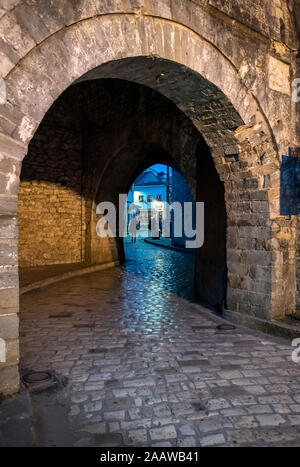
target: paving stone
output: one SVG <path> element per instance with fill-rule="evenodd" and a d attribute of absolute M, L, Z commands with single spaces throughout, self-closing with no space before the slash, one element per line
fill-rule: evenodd
<path fill-rule="evenodd" d="M 160 428 L 154 428 L 149 430 L 151 439 L 155 441 L 156 440 L 165 440 L 175 438 L 177 438 L 176 428 L 172 425 L 168 425 Z"/>
<path fill-rule="evenodd" d="M 267 405 L 260 405 L 252 406 L 254 405 L 247 407 L 246 406 L 246 411 L 250 414 L 264 414 L 273 413 L 273 408 Z M 276 410 L 275 411 L 276 413 Z"/>
<path fill-rule="evenodd" d="M 194 447 L 196 446 L 196 442 L 195 438 L 190 436 L 191 437 L 179 438 L 177 441 L 176 445 L 179 447 Z"/>
<path fill-rule="evenodd" d="M 234 446 L 245 445 L 247 446 L 251 445 L 256 441 L 255 434 L 252 430 L 248 429 L 240 429 L 236 430 L 230 430 L 226 431 L 229 446 Z"/>
<path fill-rule="evenodd" d="M 225 381 L 225 384 L 220 385 L 221 381 L 217 382 L 213 384 L 219 384 L 220 386 L 218 387 L 214 386 L 211 391 L 214 397 L 231 397 L 238 396 L 246 394 L 246 390 L 243 387 L 239 386 L 230 385 L 228 381 Z M 211 382 L 207 384 L 211 385 Z"/>
<path fill-rule="evenodd" d="M 258 385 L 253 385 L 249 386 L 245 386 L 244 388 L 247 393 L 255 395 L 260 395 L 266 393 L 266 391 L 262 386 Z"/>
<path fill-rule="evenodd" d="M 150 377 L 145 377 L 147 378 L 137 379 L 133 380 L 125 381 L 123 383 L 125 387 L 134 387 L 134 388 L 142 386 L 142 387 L 147 386 L 153 386 L 155 385 L 155 381 L 154 379 Z"/>
<path fill-rule="evenodd" d="M 226 427 L 232 427 L 232 424 L 230 420 L 222 417 L 210 417 L 198 423 L 198 427 L 201 432 L 207 432 L 218 431 Z"/>
<path fill-rule="evenodd" d="M 179 381 L 187 381 L 187 377 L 183 374 L 173 374 L 169 375 L 165 375 L 165 380 L 166 378 L 167 383 L 171 383 Z"/>
<path fill-rule="evenodd" d="M 281 427 L 280 429 L 272 427 L 267 429 L 256 429 L 254 434 L 256 438 L 260 443 L 262 442 L 271 445 L 271 443 L 276 443 L 276 447 L 280 442 L 293 441 L 299 441 L 299 433 L 297 428 L 287 427 Z"/>
<path fill-rule="evenodd" d="M 123 398 L 106 398 L 103 405 L 103 409 L 106 411 L 120 410 L 124 410 L 129 409 L 132 403 L 130 399 L 131 398 L 125 397 Z"/>
<path fill-rule="evenodd" d="M 129 442 L 134 445 L 141 444 L 146 444 L 147 442 L 147 431 L 148 430 L 140 428 L 142 429 L 133 430 L 129 430 L 128 435 Z"/>
<path fill-rule="evenodd" d="M 95 391 L 103 388 L 104 387 L 104 383 L 102 382 L 87 382 L 84 387 L 85 390 L 88 391 Z"/>
<path fill-rule="evenodd" d="M 179 428 L 180 433 L 183 435 L 187 436 L 191 436 L 195 435 L 195 430 L 189 425 L 187 424 L 180 427 Z"/>
<path fill-rule="evenodd" d="M 153 406 L 153 411 L 156 417 L 160 418 L 164 417 L 168 417 L 168 416 L 172 415 L 172 413 L 170 409 L 165 405 L 161 405 L 157 406 Z"/>
<path fill-rule="evenodd" d="M 245 406 L 255 404 L 257 403 L 254 397 L 252 396 L 239 396 L 230 399 L 233 406 L 238 406 L 243 405 Z"/>
<path fill-rule="evenodd" d="M 86 401 L 88 399 L 88 395 L 87 394 L 83 392 L 84 393 L 73 394 L 71 397 L 71 401 L 76 404 L 79 404 Z"/>
<path fill-rule="evenodd" d="M 257 415 L 257 418 L 261 426 L 273 426 L 275 427 L 284 423 L 285 423 L 285 420 L 280 415 L 276 414 L 266 414 L 264 415 Z"/>
<path fill-rule="evenodd" d="M 103 391 L 98 391 L 96 392 L 91 392 L 89 395 L 89 396 L 91 400 L 92 401 L 96 401 L 103 400 L 103 396 L 104 397 Z"/>
<path fill-rule="evenodd" d="M 173 424 L 176 424 L 180 422 L 179 418 L 173 417 L 169 417 L 165 418 L 155 418 L 153 421 L 153 426 L 161 426 Z"/>
<path fill-rule="evenodd" d="M 291 411 L 287 404 L 272 404 L 272 407 L 275 413 L 286 414 L 291 413 Z"/>
<path fill-rule="evenodd" d="M 96 412 L 101 410 L 102 408 L 102 403 L 101 401 L 97 401 L 95 402 L 91 402 L 87 404 L 84 404 L 84 410 L 86 413 L 89 412 Z"/>
<path fill-rule="evenodd" d="M 207 404 L 208 411 L 209 410 L 217 410 L 226 408 L 230 407 L 230 403 L 227 400 L 220 398 L 218 399 L 210 399 Z"/>
<path fill-rule="evenodd" d="M 297 413 L 295 414 L 300 413 L 300 404 L 292 404 L 291 406 L 290 404 L 290 409 L 291 411 Z"/>
<path fill-rule="evenodd" d="M 125 420 L 125 411 L 114 411 L 110 412 L 104 412 L 103 417 L 105 420 L 109 421 L 113 420 L 117 421 L 121 420 Z"/>
<path fill-rule="evenodd" d="M 233 380 L 235 379 L 242 378 L 242 373 L 236 370 L 232 370 L 234 371 L 224 371 L 218 372 L 218 373 L 221 378 Z"/>
<path fill-rule="evenodd" d="M 215 434 L 206 436 L 200 439 L 200 443 L 202 447 L 206 447 L 211 446 L 221 445 L 225 443 L 225 439 L 223 434 L 219 433 L 220 434 Z"/>
<path fill-rule="evenodd" d="M 130 430 L 134 429 L 138 427 L 142 427 L 147 428 L 151 427 L 152 423 L 152 420 L 150 419 L 138 419 L 140 420 L 128 421 L 121 421 L 120 425 L 122 430 Z"/>
<path fill-rule="evenodd" d="M 300 415 L 288 415 L 288 419 L 289 421 L 292 426 L 296 426 L 300 425 Z"/>
<path fill-rule="evenodd" d="M 220 411 L 220 413 L 224 416 L 233 417 L 237 416 L 237 417 L 242 415 L 246 415 L 247 412 L 243 409 L 237 408 L 228 408 L 230 409 L 225 409 Z"/>
<path fill-rule="evenodd" d="M 262 396 L 258 397 L 258 399 L 259 403 L 266 404 L 289 404 L 293 403 L 293 401 L 291 397 L 285 394 L 283 394 L 281 395 Z"/>
<path fill-rule="evenodd" d="M 247 428 L 252 429 L 250 428 L 255 428 L 258 426 L 258 422 L 256 420 L 253 416 L 241 416 L 237 418 L 230 417 L 230 421 L 232 422 L 232 426 L 242 428 Z"/>

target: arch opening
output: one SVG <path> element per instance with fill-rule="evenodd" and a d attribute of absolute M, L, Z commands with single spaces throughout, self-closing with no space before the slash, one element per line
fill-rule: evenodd
<path fill-rule="evenodd" d="M 107 78 L 81 82 L 72 86 L 56 101 L 43 120 L 29 146 L 29 150 L 22 167 L 19 197 L 19 248 L 21 285 L 26 287 L 31 279 L 42 275 L 99 265 L 123 263 L 125 256 L 122 238 L 99 238 L 96 228 L 99 217 L 96 212 L 97 205 L 102 202 L 111 202 L 118 206 L 120 194 L 127 193 L 137 175 L 152 164 L 163 163 L 176 168 L 176 187 L 186 179 L 186 193 L 196 201 L 203 196 L 200 188 L 208 174 L 200 168 L 202 158 L 212 158 L 210 149 L 193 123 L 172 101 L 149 87 L 123 80 Z M 225 287 L 220 285 L 221 293 L 213 298 L 214 292 L 207 293 L 209 287 L 196 278 L 194 282 L 197 296 L 213 305 L 221 307 L 226 293 Z M 211 170 L 214 174 L 209 183 L 223 186 L 213 162 Z M 225 246 L 226 231 L 223 225 L 222 241 Z M 183 246 L 184 240 L 173 240 L 179 246 Z M 224 196 L 220 203 L 225 211 Z M 198 264 L 202 262 L 203 255 L 197 258 Z M 211 277 L 211 285 L 219 280 Z"/>

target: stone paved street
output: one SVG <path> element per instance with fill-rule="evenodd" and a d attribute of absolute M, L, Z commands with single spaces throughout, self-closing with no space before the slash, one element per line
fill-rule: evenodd
<path fill-rule="evenodd" d="M 292 348 L 290 343 L 244 328 L 221 332 L 215 328 L 222 320 L 209 312 L 179 296 L 192 284 L 193 271 L 190 255 L 169 251 L 138 241 L 136 246 L 127 245 L 128 262 L 122 267 L 69 280 L 23 295 L 21 302 L 21 370 L 23 374 L 30 370 L 53 370 L 59 377 L 66 376 L 69 382 L 63 389 L 33 395 L 32 400 L 36 423 L 36 442 L 40 445 L 111 446 L 179 446 L 300 445 L 300 366 L 291 361 Z"/>

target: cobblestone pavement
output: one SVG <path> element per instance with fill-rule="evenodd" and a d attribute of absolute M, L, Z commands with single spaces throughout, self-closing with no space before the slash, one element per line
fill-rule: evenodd
<path fill-rule="evenodd" d="M 216 330 L 216 326 L 221 320 L 203 308 L 196 306 L 177 295 L 178 291 L 185 289 L 192 283 L 193 269 L 190 256 L 145 244 L 140 241 L 135 246 L 127 245 L 128 263 L 122 267 L 68 280 L 22 296 L 21 329 L 21 368 L 23 372 L 30 370 L 53 370 L 58 375 L 68 377 L 68 385 L 63 389 L 39 394 L 32 397 L 37 427 L 37 445 L 108 446 L 177 446 L 300 445 L 300 366 L 292 362 L 290 342 L 277 339 L 243 328 L 227 331 Z"/>

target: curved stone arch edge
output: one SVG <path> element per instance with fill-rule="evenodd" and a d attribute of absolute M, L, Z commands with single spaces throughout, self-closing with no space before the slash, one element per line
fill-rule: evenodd
<path fill-rule="evenodd" d="M 75 32 L 75 28 L 85 25 L 89 25 L 95 21 L 100 21 L 104 19 L 121 18 L 126 20 L 134 18 L 138 22 L 143 21 L 143 27 L 149 19 L 155 22 L 163 23 L 174 28 L 174 36 L 176 28 L 186 32 L 192 37 L 196 39 L 197 45 L 205 46 L 213 53 L 221 56 L 223 62 L 233 74 L 237 75 L 238 71 L 234 65 L 214 44 L 194 30 L 183 24 L 165 18 L 149 15 L 140 16 L 135 13 L 107 13 L 86 18 L 63 28 L 50 35 L 28 52 L 6 76 L 5 79 L 10 80 L 16 70 L 20 71 L 27 60 L 32 60 L 34 52 L 40 52 L 41 47 L 58 36 L 64 33 Z M 233 105 L 236 110 L 242 117 L 244 122 L 247 124 L 251 118 L 255 117 L 256 122 L 262 123 L 265 131 L 271 135 L 275 150 L 278 152 L 277 143 L 270 124 L 257 98 L 244 84 L 241 77 L 236 76 L 236 84 L 239 84 L 245 96 L 245 100 L 249 101 L 248 106 L 244 109 L 239 102 L 234 103 L 232 97 L 227 95 L 217 83 L 211 79 L 205 71 L 201 73 L 197 67 L 193 68 L 188 64 L 183 61 L 179 62 L 174 60 L 180 64 L 186 66 L 199 74 L 219 88 L 227 98 Z M 23 131 L 24 135 L 24 142 L 28 143 L 32 137 L 36 128 L 39 124 L 41 120 L 37 120 L 30 116 L 26 115 L 20 105 L 14 103 L 13 105 L 19 108 L 24 115 L 20 126 L 19 133 Z M 169 60 L 170 58 L 148 50 L 149 57 L 158 57 Z M 70 85 L 84 74 L 96 67 L 92 67 L 69 81 L 68 85 Z M 112 53 L 115 53 L 116 56 L 97 65 L 96 66 L 112 61 L 117 60 L 118 53 L 110 47 Z M 63 89 L 59 89 L 56 95 L 48 105 L 49 109 L 54 100 L 69 86 L 65 86 Z M 144 43 L 140 35 L 138 24 L 135 31 L 139 35 L 140 41 L 140 45 L 145 45 L 150 49 L 149 44 Z M 129 54 L 121 57 L 123 58 L 139 56 L 142 54 Z M 43 111 L 44 115 L 48 109 L 46 107 Z M 250 107 L 250 116 L 248 111 Z M 176 55 L 176 50 L 173 54 Z"/>

